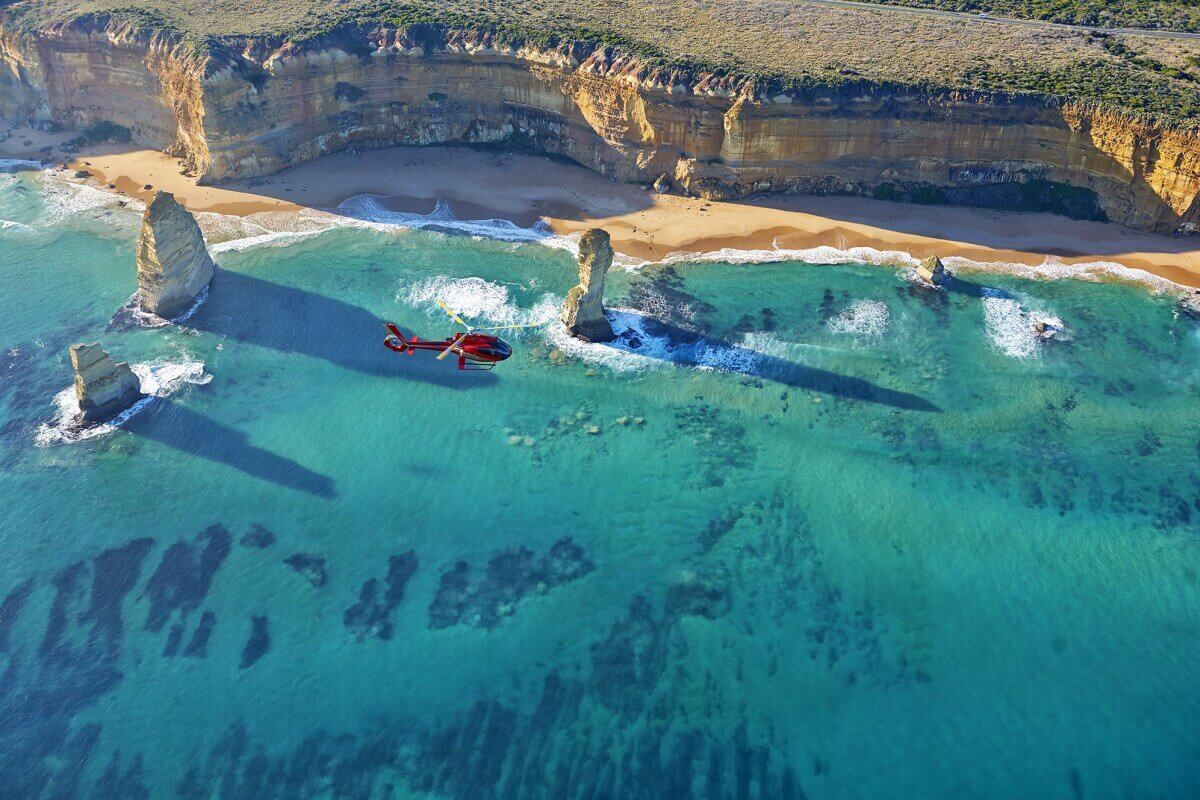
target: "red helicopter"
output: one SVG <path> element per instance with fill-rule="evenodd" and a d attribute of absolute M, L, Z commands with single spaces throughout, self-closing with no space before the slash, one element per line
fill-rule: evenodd
<path fill-rule="evenodd" d="M 498 337 L 479 332 L 465 321 L 460 315 L 439 299 L 436 303 L 456 322 L 462 325 L 467 330 L 440 341 L 422 340 L 415 336 L 405 337 L 394 323 L 384 323 L 390 334 L 383 341 L 384 346 L 397 353 L 414 354 L 416 350 L 440 351 L 435 359 L 442 360 L 452 353 L 458 354 L 458 370 L 490 370 L 498 363 L 510 357 L 512 353 L 511 346 Z M 509 325 L 481 329 L 490 331 L 531 327 L 537 327 L 540 323 L 530 325 Z"/>

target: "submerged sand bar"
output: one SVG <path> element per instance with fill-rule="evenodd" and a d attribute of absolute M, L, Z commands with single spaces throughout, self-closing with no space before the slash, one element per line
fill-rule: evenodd
<path fill-rule="evenodd" d="M 122 193 L 148 202 L 158 188 L 169 191 L 190 210 L 236 215 L 309 208 L 332 209 L 345 199 L 363 193 L 379 195 L 390 209 L 428 213 L 438 199 L 447 201 L 460 219 L 504 218 L 525 226 L 544 218 L 556 233 L 574 233 L 600 224 L 610 232 L 617 253 L 655 262 L 675 253 L 703 253 L 724 250 L 800 250 L 822 246 L 906 252 L 918 259 L 932 255 L 1036 267 L 1048 261 L 1069 265 L 1104 261 L 1146 271 L 1185 286 L 1200 286 L 1200 237 L 1149 235 L 1111 224 L 1075 221 L 1049 214 L 1025 214 L 954 207 L 902 204 L 851 197 L 764 197 L 745 201 L 723 202 L 656 194 L 638 186 L 613 182 L 584 168 L 535 155 L 498 153 L 455 147 L 403 147 L 331 155 L 268 177 L 201 187 L 171 158 L 157 151 L 107 147 L 77 158 L 70 168 L 88 170 L 98 185 L 112 184 Z"/>

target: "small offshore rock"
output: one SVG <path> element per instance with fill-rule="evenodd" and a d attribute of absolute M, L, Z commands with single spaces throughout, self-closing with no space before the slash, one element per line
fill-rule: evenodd
<path fill-rule="evenodd" d="M 940 286 L 944 284 L 948 276 L 940 259 L 935 256 L 930 256 L 922 261 L 915 270 L 919 278 L 926 283 L 935 286 Z"/>
<path fill-rule="evenodd" d="M 301 575 L 315 588 L 320 588 L 326 585 L 328 577 L 324 558 L 304 553 L 296 553 L 284 559 L 284 563 Z"/>
<path fill-rule="evenodd" d="M 70 346 L 70 356 L 75 375 L 74 379 L 76 396 L 83 420 L 90 422 L 108 419 L 125 410 L 145 396 L 141 391 L 139 378 L 134 374 L 127 362 L 114 362 L 108 353 L 97 343 L 78 343 Z"/>
<path fill-rule="evenodd" d="M 83 179 L 91 177 L 91 173 L 86 170 L 77 170 L 73 173 L 73 177 Z"/>
<path fill-rule="evenodd" d="M 159 191 L 144 212 L 137 250 L 138 304 L 143 310 L 167 318 L 188 308 L 211 280 L 215 266 L 207 250 L 202 233 L 195 219 L 170 193 Z"/>
<path fill-rule="evenodd" d="M 606 342 L 616 338 L 611 325 L 604 314 L 603 299 L 605 275 L 612 263 L 614 255 L 609 234 L 601 228 L 587 230 L 580 239 L 578 260 L 580 283 L 570 290 L 564 303 L 561 318 L 572 336 L 590 342 Z"/>

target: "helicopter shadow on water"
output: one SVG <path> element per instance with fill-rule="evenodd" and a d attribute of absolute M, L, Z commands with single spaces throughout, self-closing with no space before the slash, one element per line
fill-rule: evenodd
<path fill-rule="evenodd" d="M 493 385 L 499 378 L 490 372 L 457 370 L 453 361 L 437 362 L 430 358 L 399 356 L 381 345 L 385 335 L 384 320 L 365 308 L 305 290 L 218 268 L 212 282 L 207 300 L 185 324 L 192 328 L 283 353 L 298 353 L 364 374 L 432 384 L 455 390 L 473 389 Z M 406 337 L 412 333 L 401 328 Z"/>
<path fill-rule="evenodd" d="M 638 312 L 624 311 L 620 314 L 633 317 L 634 326 L 625 327 L 618 318 L 616 328 L 623 328 L 612 346 L 629 352 L 688 366 L 708 367 L 832 396 L 923 412 L 941 413 L 942 409 L 921 396 L 880 386 L 869 381 L 794 362 L 742 346 L 723 339 L 698 333 Z M 664 340 L 669 344 L 663 353 L 643 340 L 643 335 L 655 340 Z M 718 366 L 711 358 L 714 352 L 720 355 Z"/>
<path fill-rule="evenodd" d="M 305 290 L 218 268 L 211 284 L 208 298 L 184 324 L 194 329 L 282 353 L 301 354 L 368 375 L 422 382 L 459 390 L 493 385 L 498 377 L 487 372 L 458 371 L 454 363 L 436 362 L 432 359 L 401 357 L 383 347 L 384 321 L 367 309 Z M 318 497 L 333 498 L 338 494 L 333 480 L 284 456 L 250 443 L 247 435 L 170 399 L 161 399 L 149 413 L 136 416 L 123 426 L 128 432 L 190 454 L 234 467 L 245 474 Z"/>
<path fill-rule="evenodd" d="M 332 478 L 307 468 L 295 461 L 250 443 L 247 435 L 168 398 L 161 398 L 146 412 L 135 416 L 122 426 L 124 430 L 140 438 L 155 441 L 182 452 L 232 467 L 248 475 L 285 487 L 330 500 L 338 495 Z"/>

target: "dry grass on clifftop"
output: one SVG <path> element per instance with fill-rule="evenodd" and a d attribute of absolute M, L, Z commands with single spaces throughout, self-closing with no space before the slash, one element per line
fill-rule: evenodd
<path fill-rule="evenodd" d="M 90 13 L 113 12 L 148 25 L 172 28 L 201 43 L 242 35 L 306 38 L 352 23 L 383 24 L 444 20 L 451 25 L 494 26 L 536 37 L 554 34 L 600 38 L 661 59 L 820 84 L 859 79 L 936 87 L 1031 92 L 1062 99 L 1086 100 L 1189 124 L 1200 116 L 1200 41 L 1152 39 L 1138 34 L 1093 35 L 1067 29 L 915 14 L 884 6 L 877 9 L 830 7 L 797 0 L 486 0 L 415 0 L 401 4 L 385 0 L 352 0 L 334 5 L 324 1 L 164 0 L 20 0 L 4 9 L 10 25 L 29 28 Z"/>

